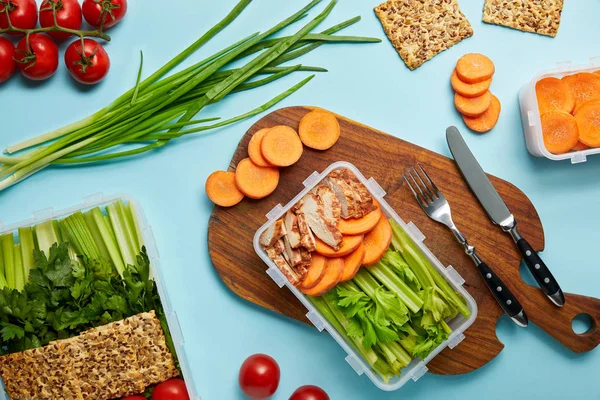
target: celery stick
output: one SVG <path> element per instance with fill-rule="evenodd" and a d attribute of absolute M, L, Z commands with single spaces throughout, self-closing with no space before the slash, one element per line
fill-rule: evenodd
<path fill-rule="evenodd" d="M 394 372 L 398 372 L 394 366 L 398 361 L 398 360 L 394 354 L 388 346 L 384 343 L 378 343 L 375 347 L 378 347 L 381 352 L 381 353 L 387 361 L 390 366 L 392 366 L 392 369 Z"/>
<path fill-rule="evenodd" d="M 126 204 L 127 214 L 134 228 L 137 239 L 138 247 L 137 249 L 139 253 L 144 245 L 143 235 L 139 225 L 139 219 L 134 206 L 131 201 Z"/>
<path fill-rule="evenodd" d="M 111 259 L 118 273 L 123 277 L 124 267 L 123 260 L 116 240 L 113 234 L 112 227 L 109 219 L 104 216 L 99 208 L 93 208 L 91 212 L 102 237 Z"/>
<path fill-rule="evenodd" d="M 33 233 L 33 229 L 29 227 L 18 228 L 18 233 L 21 245 L 21 254 L 24 271 L 24 280 L 26 284 L 29 279 L 29 271 L 35 267 L 34 262 L 33 254 L 35 247 Z"/>
<path fill-rule="evenodd" d="M 35 226 L 34 228 L 38 243 L 39 250 L 43 252 L 47 257 L 49 254 L 49 250 L 54 244 L 59 242 L 59 229 L 57 221 L 45 221 Z"/>
<path fill-rule="evenodd" d="M 119 209 L 120 216 L 123 220 L 127 230 L 127 237 L 129 242 L 132 247 L 135 257 L 140 253 L 141 247 L 138 240 L 138 236 L 136 227 L 133 220 L 133 217 L 130 212 L 128 207 L 122 200 L 118 200 L 117 204 Z"/>
<path fill-rule="evenodd" d="M 121 253 L 124 265 L 135 265 L 136 253 L 130 240 L 128 230 L 125 219 L 120 211 L 119 202 L 109 204 L 106 208 L 115 234 L 117 244 Z"/>
<path fill-rule="evenodd" d="M 387 344 L 389 348 L 397 358 L 402 365 L 404 367 L 408 365 L 412 360 L 412 357 L 396 342 L 392 342 Z"/>
<path fill-rule="evenodd" d="M 104 259 L 109 260 L 111 259 L 110 254 L 106 245 L 96 222 L 91 209 L 83 214 L 84 219 L 87 226 L 98 249 L 100 254 Z"/>
<path fill-rule="evenodd" d="M 3 253 L 2 248 L 3 248 L 2 244 L 1 235 L 0 238 L 0 274 L 4 279 L 5 282 L 5 269 Z"/>
<path fill-rule="evenodd" d="M 4 258 L 5 274 L 6 276 L 7 286 L 12 289 L 16 289 L 16 272 L 14 256 L 14 238 L 12 233 L 8 233 L 1 236 L 2 246 L 2 251 Z"/>
<path fill-rule="evenodd" d="M 21 243 L 14 245 L 13 253 L 14 255 L 15 284 L 15 289 L 19 291 L 23 290 L 25 283 L 24 276 L 24 269 L 21 251 Z"/>
<path fill-rule="evenodd" d="M 96 260 L 100 258 L 100 252 L 89 229 L 86 224 L 82 213 L 79 211 L 64 219 L 60 223 L 70 242 L 76 249 L 79 255 L 84 255 L 93 260 Z"/>
<path fill-rule="evenodd" d="M 368 272 L 375 276 L 379 281 L 391 291 L 395 293 L 399 298 L 413 313 L 417 313 L 423 306 L 423 302 L 419 296 L 386 265 L 378 263 L 368 268 Z"/>

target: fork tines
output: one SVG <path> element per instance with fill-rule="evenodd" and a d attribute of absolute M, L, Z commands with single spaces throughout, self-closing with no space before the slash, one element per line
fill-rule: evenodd
<path fill-rule="evenodd" d="M 430 178 L 429 176 L 419 163 L 417 165 L 421 173 L 414 167 L 413 167 L 404 174 L 404 178 L 420 205 L 423 207 L 437 199 L 443 196 L 437 187 Z M 418 190 L 418 194 L 416 190 Z"/>

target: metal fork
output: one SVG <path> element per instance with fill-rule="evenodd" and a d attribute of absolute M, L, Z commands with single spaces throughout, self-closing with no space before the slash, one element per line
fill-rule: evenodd
<path fill-rule="evenodd" d="M 466 253 L 473 261 L 477 267 L 488 288 L 505 313 L 519 326 L 524 327 L 528 326 L 528 318 L 520 303 L 504 283 L 485 262 L 480 259 L 476 252 L 475 247 L 469 244 L 465 236 L 461 233 L 452 220 L 450 205 L 444 196 L 421 166 L 417 163 L 420 173 L 414 167 L 404 174 L 404 178 L 424 212 L 432 219 L 447 226 L 452 232 L 456 238 L 464 247 Z"/>

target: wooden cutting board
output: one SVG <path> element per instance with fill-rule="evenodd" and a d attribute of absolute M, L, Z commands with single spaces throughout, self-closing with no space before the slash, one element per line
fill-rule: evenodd
<path fill-rule="evenodd" d="M 252 241 L 255 232 L 266 220 L 265 214 L 279 203 L 284 205 L 303 189 L 303 181 L 315 170 L 321 172 L 334 161 L 347 161 L 352 163 L 368 178 L 373 176 L 387 193 L 385 198 L 405 222 L 413 221 L 426 237 L 425 243 L 444 265 L 452 265 L 466 281 L 465 286 L 477 302 L 479 310 L 476 322 L 466 331 L 466 339 L 452 350 L 446 349 L 427 365 L 431 372 L 442 374 L 460 374 L 469 372 L 482 366 L 494 358 L 505 347 L 496 337 L 495 326 L 502 312 L 469 259 L 448 229 L 429 219 L 418 206 L 412 194 L 401 178 L 404 170 L 419 163 L 424 167 L 451 204 L 454 221 L 477 248 L 479 254 L 497 273 L 517 296 L 527 312 L 529 319 L 567 347 L 576 352 L 590 351 L 600 343 L 600 299 L 566 293 L 566 305 L 560 309 L 552 305 L 539 289 L 529 286 L 521 279 L 519 269 L 521 258 L 511 238 L 492 223 L 468 188 L 452 160 L 438 154 L 345 118 L 338 115 L 341 129 L 341 138 L 332 149 L 322 152 L 306 148 L 300 161 L 292 167 L 281 169 L 280 185 L 273 194 L 262 200 L 245 199 L 238 205 L 229 209 L 214 207 L 209 224 L 208 241 L 210 254 L 213 264 L 224 283 L 239 296 L 258 305 L 306 323 L 306 310 L 289 290 L 279 288 L 264 271 L 268 268 L 254 252 Z M 535 208 L 526 196 L 514 185 L 490 175 L 492 182 L 518 221 L 520 230 L 537 252 L 544 249 L 543 229 Z M 271 113 L 253 125 L 241 140 L 230 164 L 230 170 L 234 170 L 240 160 L 247 157 L 247 145 L 252 135 L 260 129 L 277 125 L 287 125 L 297 129 L 300 119 L 312 108 L 308 107 L 289 107 Z M 572 319 L 580 313 L 588 313 L 592 318 L 592 328 L 584 334 L 576 334 L 572 329 Z M 552 269 L 552 260 L 545 261 Z"/>

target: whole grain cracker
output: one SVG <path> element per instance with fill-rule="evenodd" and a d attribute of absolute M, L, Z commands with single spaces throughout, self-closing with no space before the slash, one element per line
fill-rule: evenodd
<path fill-rule="evenodd" d="M 527 32 L 536 33 L 553 37 L 557 35 L 559 27 L 564 0 L 486 0 L 484 7 L 483 21 L 492 24 L 500 25 Z"/>
<path fill-rule="evenodd" d="M 413 70 L 443 51 L 473 35 L 473 30 L 469 22 L 459 8 L 457 0 L 390 0 L 375 7 L 375 13 L 380 20 L 386 34 L 408 67 Z"/>

